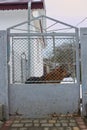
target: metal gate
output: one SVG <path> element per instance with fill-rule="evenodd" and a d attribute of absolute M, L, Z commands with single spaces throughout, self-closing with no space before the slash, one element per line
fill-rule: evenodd
<path fill-rule="evenodd" d="M 79 63 L 79 48 L 78 29 L 62 22 L 49 18 L 50 19 L 64 25 L 74 29 L 74 31 L 67 33 L 62 32 L 62 33 L 55 32 L 47 33 L 49 32 L 31 33 L 14 33 L 10 30 L 14 28 L 13 27 L 9 29 L 8 30 L 8 43 L 10 43 L 8 46 L 8 62 L 10 70 L 9 73 L 10 78 L 9 82 L 10 96 L 10 114 L 13 114 L 17 112 L 17 113 L 22 114 L 25 116 L 34 117 L 43 117 L 53 113 L 62 114 L 60 113 L 67 114 L 71 113 L 73 114 L 77 114 L 80 108 L 80 84 Z M 47 19 L 49 17 L 43 16 Z"/>

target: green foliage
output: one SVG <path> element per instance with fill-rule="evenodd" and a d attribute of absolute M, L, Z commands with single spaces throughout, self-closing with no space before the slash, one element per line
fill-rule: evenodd
<path fill-rule="evenodd" d="M 71 73 L 72 77 L 75 77 L 75 73 L 76 59 L 76 48 L 74 44 L 72 43 L 73 44 L 67 43 L 63 43 L 62 45 L 54 47 L 56 48 L 54 49 L 53 50 L 53 54 L 51 58 L 51 62 L 54 63 L 56 64 L 54 65 L 59 65 L 57 64 L 61 65 L 64 65 L 69 72 Z"/>
<path fill-rule="evenodd" d="M 70 43 L 67 44 L 65 43 L 60 46 L 55 47 L 55 49 L 53 51 L 53 56 L 51 57 L 51 61 L 62 64 L 71 64 L 75 63 L 76 59 L 75 60 L 76 55 L 75 57 L 76 54 L 75 47 L 73 44 L 68 44 Z"/>

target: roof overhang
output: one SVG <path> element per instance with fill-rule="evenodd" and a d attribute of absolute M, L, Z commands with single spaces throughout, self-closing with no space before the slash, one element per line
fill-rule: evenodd
<path fill-rule="evenodd" d="M 28 4 L 29 0 L 0 0 L 0 10 L 10 10 L 23 9 L 28 9 Z M 31 2 L 31 9 L 45 9 L 44 0 L 38 0 L 36 1 L 37 0 Z"/>

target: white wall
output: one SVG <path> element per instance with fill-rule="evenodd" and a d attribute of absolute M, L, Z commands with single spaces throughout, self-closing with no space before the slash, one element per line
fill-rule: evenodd
<path fill-rule="evenodd" d="M 0 11 L 0 30 L 5 30 L 10 27 L 14 25 L 18 24 L 22 22 L 27 21 L 28 15 L 27 10 L 9 10 L 7 11 Z"/>

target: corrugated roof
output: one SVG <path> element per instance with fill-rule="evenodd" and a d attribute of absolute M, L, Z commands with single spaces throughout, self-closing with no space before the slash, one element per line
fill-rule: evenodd
<path fill-rule="evenodd" d="M 27 9 L 28 7 L 28 2 L 31 0 L 0 0 L 0 10 L 9 10 L 22 9 Z M 32 0 L 31 9 L 40 9 L 45 8 L 44 5 L 44 0 L 39 0 L 35 1 L 37 0 Z"/>
<path fill-rule="evenodd" d="M 25 3 L 26 1 L 26 3 L 30 1 L 35 2 L 43 2 L 45 0 L 0 0 L 0 3 Z"/>
<path fill-rule="evenodd" d="M 28 2 L 30 0 L 0 0 L 0 5 L 2 3 L 6 4 L 4 3 L 18 3 L 16 2 L 21 3 Z"/>

